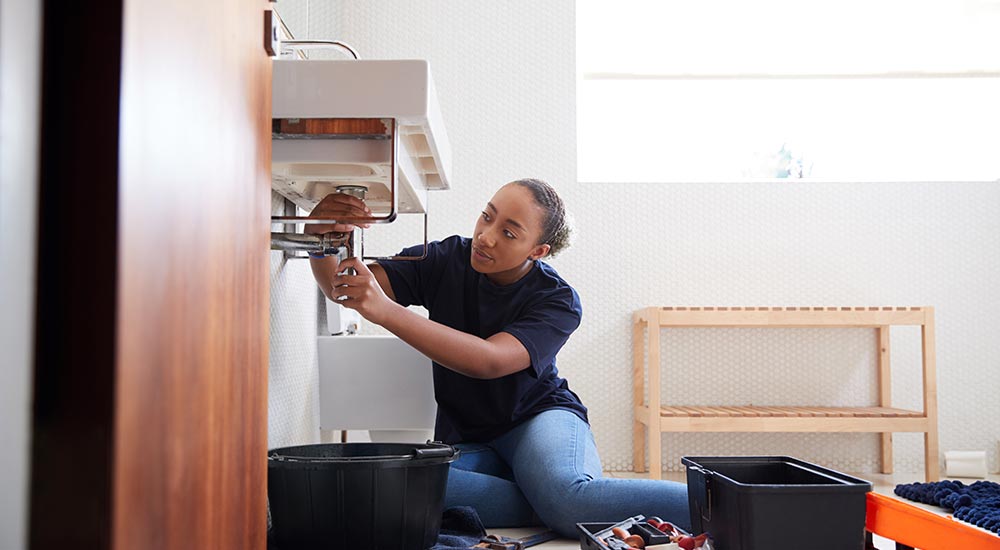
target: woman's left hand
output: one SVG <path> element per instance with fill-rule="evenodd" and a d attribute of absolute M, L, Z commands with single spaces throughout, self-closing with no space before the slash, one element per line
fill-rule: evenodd
<path fill-rule="evenodd" d="M 357 311 L 366 319 L 377 324 L 382 324 L 381 320 L 387 317 L 396 303 L 385 294 L 372 272 L 362 260 L 356 257 L 352 257 L 340 262 L 337 275 L 333 278 L 332 298 L 342 305 Z M 353 268 L 357 274 L 348 275 L 343 272 L 349 268 Z"/>

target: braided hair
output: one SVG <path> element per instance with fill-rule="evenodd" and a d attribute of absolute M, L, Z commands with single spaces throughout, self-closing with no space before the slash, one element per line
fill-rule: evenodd
<path fill-rule="evenodd" d="M 570 246 L 571 225 L 562 200 L 551 185 L 541 180 L 532 178 L 526 178 L 509 182 L 526 188 L 531 191 L 535 201 L 545 212 L 542 227 L 542 236 L 537 244 L 548 244 L 550 248 L 549 255 L 554 256 Z"/>

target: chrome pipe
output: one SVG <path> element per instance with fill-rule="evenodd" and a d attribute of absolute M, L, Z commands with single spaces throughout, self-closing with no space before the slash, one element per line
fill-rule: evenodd
<path fill-rule="evenodd" d="M 347 44 L 340 41 L 332 40 L 284 40 L 280 42 L 281 53 L 285 53 L 289 50 L 328 49 L 334 48 L 338 49 L 345 50 L 352 55 L 355 60 L 359 59 L 357 51 Z"/>
<path fill-rule="evenodd" d="M 271 232 L 271 250 L 296 251 L 312 252 L 317 253 L 321 252 L 327 255 L 335 255 L 347 252 L 350 256 L 353 251 L 352 232 L 332 232 L 318 235 L 311 234 Z"/>

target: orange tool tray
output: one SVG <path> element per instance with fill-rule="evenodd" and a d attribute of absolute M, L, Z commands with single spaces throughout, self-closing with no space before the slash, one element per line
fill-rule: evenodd
<path fill-rule="evenodd" d="M 866 510 L 866 529 L 872 533 L 911 547 L 923 550 L 943 550 L 966 549 L 987 550 L 1000 549 L 1000 536 L 952 518 L 939 515 L 896 499 L 875 493 L 870 491 L 867 495 Z"/>

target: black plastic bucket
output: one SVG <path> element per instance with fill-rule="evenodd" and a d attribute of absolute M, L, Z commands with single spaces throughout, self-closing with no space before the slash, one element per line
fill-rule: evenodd
<path fill-rule="evenodd" d="M 348 443 L 308 445 L 273 449 L 268 452 L 268 496 L 271 520 L 270 544 L 280 550 L 305 550 L 363 548 L 368 549 L 423 550 L 435 544 L 440 527 L 449 467 L 459 454 L 453 446 L 429 442 L 425 444 Z"/>
<path fill-rule="evenodd" d="M 686 469 L 692 532 L 710 532 L 718 550 L 770 550 L 780 548 L 806 548 L 810 550 L 862 550 L 864 546 L 866 495 L 871 489 L 870 482 L 787 456 L 767 457 L 681 457 Z"/>

